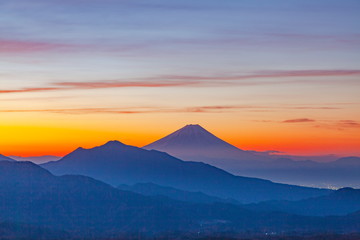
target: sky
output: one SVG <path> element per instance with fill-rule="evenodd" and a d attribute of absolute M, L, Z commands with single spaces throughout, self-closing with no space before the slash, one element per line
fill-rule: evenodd
<path fill-rule="evenodd" d="M 360 154 L 360 2 L 356 0 L 266 0 L 196 0 L 10 0 L 0 0 L 0 153 L 6 155 L 32 156 L 37 155 L 64 155 L 78 147 L 92 147 L 115 139 L 124 143 L 142 147 L 188 124 L 199 124 L 222 139 L 242 149 L 262 151 L 273 150 L 288 154 L 309 155 L 335 154 L 344 156 Z"/>

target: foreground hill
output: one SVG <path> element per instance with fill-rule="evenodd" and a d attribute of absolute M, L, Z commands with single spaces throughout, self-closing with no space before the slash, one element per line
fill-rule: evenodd
<path fill-rule="evenodd" d="M 52 229 L 65 230 L 73 234 L 100 235 L 135 231 L 143 229 L 150 232 L 187 229 L 191 230 L 194 223 L 201 220 L 201 215 L 190 205 L 160 199 L 158 200 L 127 191 L 120 191 L 106 184 L 88 177 L 71 175 L 56 177 L 44 169 L 30 162 L 19 162 L 15 163 L 5 162 L 0 162 L 0 197 L 1 201 L 0 208 L 0 222 L 19 222 Z"/>
<path fill-rule="evenodd" d="M 220 231 L 231 234 L 245 232 L 255 232 L 263 234 L 268 231 L 275 232 L 297 232 L 301 233 L 312 232 L 322 232 L 330 229 L 334 232 L 347 232 L 360 231 L 360 215 L 356 213 L 345 217 L 305 217 L 276 212 L 270 213 L 248 210 L 236 205 L 218 203 L 214 204 L 194 204 L 159 198 L 152 198 L 129 192 L 116 189 L 108 185 L 88 177 L 78 176 L 65 176 L 57 177 L 33 163 L 25 162 L 8 162 L 2 161 L 0 165 L 0 222 L 14 223 L 18 222 L 23 226 L 29 226 L 37 231 L 42 227 L 50 235 L 58 231 L 65 237 L 67 233 L 74 237 L 114 237 L 144 233 L 148 236 L 173 232 L 183 233 L 212 234 Z M 9 224 L 3 229 L 13 233 L 15 224 Z M 44 234 L 43 230 L 38 234 Z"/>
<path fill-rule="evenodd" d="M 72 239 L 71 235 L 63 231 L 59 231 L 51 229 L 45 227 L 33 226 L 28 224 L 24 224 L 8 222 L 0 222 L 0 239 L 3 240 L 55 240 Z"/>
<path fill-rule="evenodd" d="M 152 183 L 164 186 L 177 188 L 182 190 L 193 191 L 200 191 L 206 194 L 222 198 L 229 198 L 244 202 L 254 202 L 270 200 L 296 200 L 328 194 L 331 190 L 309 188 L 275 183 L 265 180 L 255 178 L 239 177 L 207 164 L 196 162 L 188 162 L 180 160 L 165 153 L 153 150 L 147 150 L 123 144 L 117 141 L 110 141 L 104 145 L 90 149 L 79 148 L 58 161 L 41 165 L 56 175 L 71 174 L 79 174 L 92 177 L 113 185 L 117 186 L 121 184 Z"/>

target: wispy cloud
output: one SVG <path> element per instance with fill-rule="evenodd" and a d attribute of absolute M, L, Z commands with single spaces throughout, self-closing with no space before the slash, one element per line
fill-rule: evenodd
<path fill-rule="evenodd" d="M 355 120 L 339 120 L 337 121 L 327 121 L 317 122 L 319 123 L 314 126 L 316 128 L 320 128 L 332 130 L 337 130 L 342 131 L 347 129 L 351 129 L 360 128 L 360 122 Z"/>
<path fill-rule="evenodd" d="M 300 118 L 298 119 L 291 119 L 282 121 L 282 123 L 304 123 L 311 122 L 315 122 L 315 120 L 307 118 Z"/>
<path fill-rule="evenodd" d="M 359 128 L 360 126 L 360 122 L 352 120 L 340 120 L 338 123 L 339 126 L 353 128 Z"/>
<path fill-rule="evenodd" d="M 25 113 L 38 112 L 51 113 L 72 114 L 88 114 L 103 113 L 124 114 L 146 113 L 154 112 L 154 109 L 146 110 L 142 109 L 140 110 L 136 110 L 136 108 L 131 108 L 134 110 L 132 110 L 128 108 L 122 108 L 118 109 L 114 108 L 68 108 L 66 109 L 28 109 L 0 110 L 0 112 L 7 113 Z"/>
<path fill-rule="evenodd" d="M 175 87 L 188 86 L 192 86 L 200 84 L 199 82 L 191 81 L 182 81 L 184 82 L 176 81 L 98 81 L 96 82 L 58 82 L 51 84 L 54 87 L 50 87 L 26 88 L 18 89 L 0 90 L 0 94 L 3 93 L 12 93 L 33 92 L 52 91 L 56 90 L 60 90 L 93 89 L 118 88 L 141 87 L 149 88 L 164 87 Z"/>
<path fill-rule="evenodd" d="M 44 87 L 46 88 L 28 88 L 16 89 L 4 90 L 0 90 L 0 93 L 20 93 L 29 92 L 33 92 L 50 91 L 57 90 L 60 88 L 52 87 L 46 87 L 48 88 Z"/>
<path fill-rule="evenodd" d="M 259 71 L 254 73 L 239 75 L 233 75 L 211 76 L 200 76 L 178 75 L 163 75 L 156 78 L 161 78 L 177 80 L 240 80 L 245 79 L 268 78 L 276 78 L 299 77 L 322 77 L 341 76 L 360 75 L 360 70 L 356 69 L 352 70 L 342 70 L 306 70 L 276 71 Z"/>
<path fill-rule="evenodd" d="M 145 78 L 130 80 L 115 80 L 93 81 L 56 82 L 52 83 L 48 86 L 40 87 L 31 87 L 16 89 L 0 90 L 0 93 L 38 92 L 45 91 L 63 90 L 86 89 L 122 88 L 135 87 L 144 87 L 148 88 L 165 87 L 190 87 L 209 86 L 250 85 L 278 84 L 285 83 L 298 83 L 288 79 L 284 81 L 275 80 L 267 81 L 271 79 L 301 77 L 313 77 L 351 76 L 360 75 L 360 70 L 354 70 L 304 70 L 282 71 L 261 71 L 249 74 L 235 75 L 202 76 L 198 75 L 163 75 Z M 265 81 L 245 81 L 253 79 L 268 79 Z"/>
<path fill-rule="evenodd" d="M 181 81 L 127 81 L 100 81 L 96 82 L 60 82 L 53 84 L 55 85 L 66 88 L 73 89 L 92 89 L 111 88 L 115 88 L 136 87 L 167 87 L 186 86 L 190 86 L 199 84 L 199 82 L 191 81 L 185 81 L 187 82 Z"/>
<path fill-rule="evenodd" d="M 47 51 L 62 50 L 74 47 L 73 45 L 47 42 L 35 41 L 16 40 L 10 39 L 0 39 L 0 53 L 25 53 L 42 52 Z"/>
<path fill-rule="evenodd" d="M 326 43 L 326 41 L 335 43 L 354 44 L 359 44 L 360 42 L 359 38 L 360 36 L 359 34 L 336 35 L 330 35 L 310 34 L 288 33 L 270 33 L 265 35 L 269 36 L 274 39 L 283 39 L 287 40 L 304 41 L 316 41 L 324 43 Z"/>
<path fill-rule="evenodd" d="M 183 112 L 192 113 L 219 113 L 243 111 L 265 111 L 286 110 L 292 107 L 287 106 L 274 106 L 252 105 L 215 105 L 211 106 L 203 106 L 181 107 L 175 107 L 153 106 L 134 106 L 130 107 L 110 108 L 76 108 L 54 109 L 18 109 L 0 110 L 0 112 L 6 113 L 19 112 L 48 112 L 52 113 L 75 114 L 87 114 L 96 113 L 119 114 L 125 114 L 148 113 L 185 113 Z M 301 121 L 305 122 L 308 119 L 293 119 L 284 121 L 285 122 L 297 121 L 301 122 Z M 311 109 L 318 109 L 316 106 Z M 347 124 L 351 124 L 350 122 Z M 321 107 L 318 108 L 322 109 Z"/>
<path fill-rule="evenodd" d="M 192 113 L 217 113 L 217 108 L 203 107 L 205 108 L 197 107 L 172 108 L 170 107 L 127 107 L 123 108 L 79 108 L 57 109 L 18 109 L 4 110 L 0 110 L 0 112 L 5 113 L 21 113 L 42 112 L 68 114 L 95 114 L 99 113 L 110 114 L 134 114 L 157 113 L 185 113 L 183 112 Z"/>

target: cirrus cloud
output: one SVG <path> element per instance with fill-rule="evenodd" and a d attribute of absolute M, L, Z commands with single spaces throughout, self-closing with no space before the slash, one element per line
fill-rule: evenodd
<path fill-rule="evenodd" d="M 69 48 L 75 47 L 74 45 L 62 43 L 57 43 L 38 41 L 17 40 L 11 39 L 0 39 L 0 53 L 8 54 L 11 53 L 25 53 L 42 52 L 59 50 L 63 50 Z"/>
<path fill-rule="evenodd" d="M 282 121 L 282 123 L 304 123 L 311 122 L 315 122 L 315 120 L 307 118 L 299 118 L 297 119 L 290 119 Z"/>
<path fill-rule="evenodd" d="M 0 93 L 40 92 L 41 91 L 67 90 L 82 89 L 93 89 L 116 88 L 141 87 L 153 88 L 160 87 L 176 87 L 225 86 L 250 86 L 278 84 L 290 84 L 299 83 L 299 81 L 290 78 L 296 77 L 311 78 L 311 80 L 304 81 L 300 79 L 300 82 L 317 82 L 312 78 L 317 77 L 353 76 L 360 75 L 360 70 L 354 70 L 304 70 L 282 71 L 260 71 L 248 74 L 230 75 L 203 76 L 201 75 L 194 76 L 188 75 L 164 75 L 128 80 L 123 79 L 116 80 L 82 81 L 71 81 L 53 82 L 49 85 L 40 87 L 30 87 L 15 89 L 0 90 Z M 334 81 L 320 79 L 321 82 L 328 81 Z M 281 78 L 286 80 L 275 80 Z"/>

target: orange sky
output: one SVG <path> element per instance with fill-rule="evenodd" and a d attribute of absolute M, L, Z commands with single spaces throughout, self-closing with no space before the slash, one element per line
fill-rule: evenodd
<path fill-rule="evenodd" d="M 42 155 L 53 155 L 62 156 L 79 147 L 91 147 L 100 145 L 110 140 L 118 140 L 124 143 L 137 146 L 143 146 L 168 134 L 189 123 L 198 123 L 219 137 L 240 148 L 247 150 L 256 150 L 260 151 L 275 150 L 291 154 L 308 155 L 334 154 L 343 155 L 360 155 L 360 129 L 351 122 L 341 122 L 341 120 L 310 120 L 298 119 L 290 123 L 284 122 L 285 118 L 273 119 L 258 121 L 255 117 L 246 115 L 240 112 L 226 113 L 184 113 L 120 114 L 89 114 L 81 115 L 46 113 L 15 113 L 1 114 L 4 116 L 8 115 L 8 122 L 0 126 L 0 131 L 3 136 L 0 141 L 1 154 L 8 155 L 33 156 Z M 12 122 L 13 114 L 18 115 L 18 119 Z M 260 113 L 252 113 L 249 115 L 257 115 Z"/>

